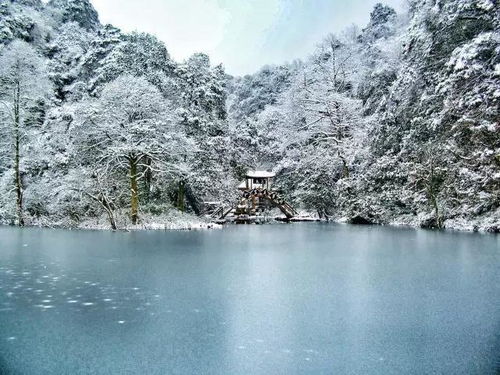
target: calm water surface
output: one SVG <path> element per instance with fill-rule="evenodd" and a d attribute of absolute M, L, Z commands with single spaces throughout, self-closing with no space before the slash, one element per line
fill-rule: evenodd
<path fill-rule="evenodd" d="M 35 229 L 0 228 L 0 374 L 496 374 L 500 369 L 500 236 L 387 228 L 298 223 L 293 225 L 237 226 L 215 231 L 121 233 Z"/>

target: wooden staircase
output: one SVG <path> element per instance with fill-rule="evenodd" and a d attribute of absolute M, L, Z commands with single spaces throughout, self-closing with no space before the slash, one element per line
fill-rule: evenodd
<path fill-rule="evenodd" d="M 268 201 L 275 207 L 279 208 L 281 212 L 285 215 L 288 220 L 299 214 L 291 205 L 284 200 L 284 198 L 277 193 L 266 189 L 253 189 L 251 190 L 243 192 L 243 200 L 252 200 L 255 198 L 264 199 Z M 228 214 L 234 211 L 236 214 L 236 209 L 232 207 L 221 215 L 219 219 L 224 219 Z"/>

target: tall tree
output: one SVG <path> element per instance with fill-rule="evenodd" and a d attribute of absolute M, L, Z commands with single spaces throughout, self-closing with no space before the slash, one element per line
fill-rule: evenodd
<path fill-rule="evenodd" d="M 178 103 L 182 127 L 186 136 L 194 143 L 196 150 L 186 161 L 190 168 L 190 173 L 179 180 L 178 197 L 178 207 L 182 209 L 185 202 L 190 204 L 196 213 L 200 208 L 200 201 L 204 199 L 225 198 L 233 188 L 228 186 L 227 182 L 231 180 L 231 173 L 228 167 L 229 144 L 226 107 L 226 93 L 225 86 L 227 78 L 222 66 L 211 67 L 208 55 L 199 53 L 193 55 L 177 68 L 175 73 L 177 80 L 178 89 L 180 93 Z"/>
<path fill-rule="evenodd" d="M 6 119 L 1 125 L 10 129 L 10 137 L 12 148 L 12 162 L 14 173 L 14 182 L 16 194 L 16 209 L 17 225 L 24 226 L 23 205 L 23 187 L 21 169 L 21 159 L 22 143 L 25 137 L 25 127 L 30 109 L 37 106 L 39 99 L 50 92 L 50 85 L 45 68 L 45 62 L 28 43 L 17 40 L 6 47 L 0 57 L 0 100 L 2 104 L 2 110 L 6 112 Z"/>
<path fill-rule="evenodd" d="M 77 126 L 77 133 L 82 157 L 87 158 L 86 163 L 94 166 L 94 170 L 103 178 L 115 178 L 116 173 L 127 172 L 130 195 L 130 215 L 133 225 L 137 224 L 139 217 L 140 181 L 149 170 L 162 174 L 175 174 L 180 167 L 179 160 L 186 151 L 182 136 L 176 130 L 174 117 L 168 103 L 157 89 L 144 78 L 124 75 L 105 86 L 101 96 L 84 104 L 81 116 L 81 120 Z"/>

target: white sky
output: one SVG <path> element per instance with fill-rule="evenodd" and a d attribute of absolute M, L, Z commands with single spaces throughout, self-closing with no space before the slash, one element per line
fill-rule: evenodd
<path fill-rule="evenodd" d="M 223 63 L 228 73 L 238 75 L 253 73 L 266 64 L 277 64 L 306 56 L 322 38 L 331 32 L 338 32 L 353 23 L 363 27 L 367 24 L 373 5 L 382 0 L 90 0 L 100 15 L 101 23 L 110 23 L 124 31 L 141 31 L 154 34 L 165 43 L 170 54 L 176 61 L 181 61 L 195 52 L 204 52 L 209 55 L 213 64 Z M 397 10 L 402 9 L 403 0 L 386 0 L 382 3 L 393 6 Z"/>

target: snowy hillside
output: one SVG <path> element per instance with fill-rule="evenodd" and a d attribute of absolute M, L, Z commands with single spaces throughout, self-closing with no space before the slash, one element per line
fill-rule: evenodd
<path fill-rule="evenodd" d="M 490 0 L 413 0 L 408 15 L 398 15 L 389 7 L 377 5 L 371 15 L 371 22 L 362 31 L 352 27 L 340 35 L 331 35 L 300 65 L 266 68 L 252 76 L 236 80 L 229 99 L 236 146 L 245 157 L 243 164 L 263 163 L 275 166 L 283 189 L 299 203 L 324 215 L 347 219 L 360 218 L 372 222 L 498 231 L 500 227 L 500 112 L 500 5 Z"/>
<path fill-rule="evenodd" d="M 298 207 L 332 219 L 494 231 L 500 231 L 500 5 L 494 0 L 411 0 L 408 14 L 398 14 L 391 8 L 379 4 L 372 10 L 370 23 L 361 29 L 353 27 L 338 35 L 327 35 L 312 55 L 283 66 L 267 66 L 253 75 L 233 78 L 225 73 L 223 66 L 211 66 L 208 55 L 196 54 L 182 62 L 172 60 L 164 43 L 148 33 L 124 33 L 110 25 L 102 25 L 89 0 L 0 0 L 0 223 L 73 227 L 102 227 L 103 220 L 111 227 L 151 226 L 177 220 L 188 221 L 185 211 L 196 221 L 204 200 L 234 203 L 240 178 L 247 169 L 266 168 L 275 170 L 280 190 Z"/>

